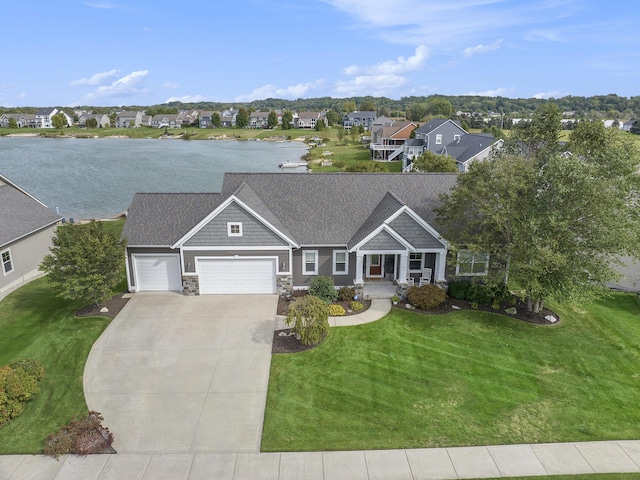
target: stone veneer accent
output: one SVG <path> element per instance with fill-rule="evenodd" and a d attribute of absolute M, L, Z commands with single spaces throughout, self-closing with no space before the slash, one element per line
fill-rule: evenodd
<path fill-rule="evenodd" d="M 356 294 L 361 301 L 364 297 L 364 283 L 354 283 L 355 294 L 355 296 Z"/>
<path fill-rule="evenodd" d="M 291 295 L 293 290 L 293 280 L 291 275 L 276 275 L 276 293 L 279 295 Z"/>
<path fill-rule="evenodd" d="M 199 277 L 196 275 L 186 275 L 182 277 L 183 294 L 191 296 L 199 295 Z"/>
<path fill-rule="evenodd" d="M 406 298 L 406 294 L 409 287 L 408 283 L 402 283 L 398 282 L 396 286 L 396 295 L 401 298 Z"/>

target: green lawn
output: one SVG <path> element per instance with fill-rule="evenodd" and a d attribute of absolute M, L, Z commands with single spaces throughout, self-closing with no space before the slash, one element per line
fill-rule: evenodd
<path fill-rule="evenodd" d="M 0 427 L 0 454 L 26 454 L 41 453 L 47 436 L 76 415 L 85 414 L 87 410 L 82 380 L 86 359 L 93 344 L 110 322 L 111 318 L 103 317 L 78 318 L 74 314 L 83 304 L 62 300 L 54 295 L 45 277 L 27 284 L 6 297 L 0 304 L 0 366 L 22 359 L 36 359 L 45 366 L 45 378 L 40 382 L 41 392 L 26 404 L 25 411 L 18 417 Z M 120 234 L 125 220 L 104 222 L 105 229 Z M 120 292 L 126 289 L 126 278 L 115 289 Z"/>
<path fill-rule="evenodd" d="M 556 442 L 640 438 L 640 321 L 640 302 L 635 294 L 616 294 L 581 310 L 565 307 L 555 307 L 563 321 L 555 327 L 536 326 L 499 315 L 474 311 L 464 311 L 443 315 L 424 315 L 396 309 L 380 321 L 355 327 L 333 328 L 324 344 L 307 352 L 273 356 L 262 443 L 262 451 L 301 451 L 404 448 L 547 442 Z"/>

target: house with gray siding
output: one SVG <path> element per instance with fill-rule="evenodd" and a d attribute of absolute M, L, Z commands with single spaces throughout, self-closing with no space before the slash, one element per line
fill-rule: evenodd
<path fill-rule="evenodd" d="M 4 177 L 0 175 L 0 234 L 0 300 L 9 293 L 24 284 L 41 275 L 38 268 L 45 255 L 49 253 L 49 248 L 58 223 L 62 218 L 41 202 L 21 188 Z"/>
<path fill-rule="evenodd" d="M 187 294 L 290 293 L 295 289 L 307 289 L 311 280 L 320 275 L 331 276 L 336 286 L 354 286 L 362 292 L 366 283 L 394 283 L 402 294 L 411 282 L 428 272 L 430 282 L 446 282 L 448 245 L 433 225 L 440 195 L 449 191 L 457 181 L 457 174 L 339 173 L 297 175 L 277 173 L 226 173 L 220 193 L 137 193 L 129 209 L 123 233 L 127 241 L 126 258 L 127 277 L 130 291 L 161 290 L 182 291 Z"/>

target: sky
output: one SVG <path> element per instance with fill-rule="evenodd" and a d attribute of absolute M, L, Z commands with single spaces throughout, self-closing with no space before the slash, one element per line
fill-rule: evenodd
<path fill-rule="evenodd" d="M 0 12 L 3 25 L 0 46 L 0 106 L 8 107 L 153 105 L 174 101 L 246 102 L 268 98 L 291 99 L 321 97 L 384 96 L 395 99 L 408 96 L 449 95 L 478 95 L 517 98 L 552 98 L 614 94 L 627 97 L 640 95 L 640 4 L 635 0 L 457 0 L 172 0 L 33 0 L 29 2 L 6 0 Z"/>

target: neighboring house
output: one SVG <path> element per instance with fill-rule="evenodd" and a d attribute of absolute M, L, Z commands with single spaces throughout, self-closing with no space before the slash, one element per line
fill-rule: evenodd
<path fill-rule="evenodd" d="M 350 130 L 352 126 L 360 126 L 364 127 L 366 131 L 369 131 L 373 123 L 377 117 L 375 111 L 357 111 L 347 114 L 343 119 L 343 127 Z"/>
<path fill-rule="evenodd" d="M 139 127 L 142 122 L 143 112 L 139 111 L 122 111 L 117 114 L 115 122 L 115 126 L 118 128 L 132 128 Z"/>
<path fill-rule="evenodd" d="M 48 253 L 52 237 L 55 233 L 56 226 L 61 217 L 31 195 L 4 177 L 0 175 L 0 234 L 0 299 L 15 289 L 40 275 L 38 268 L 44 257 Z"/>
<path fill-rule="evenodd" d="M 221 127 L 235 127 L 236 123 L 236 118 L 239 110 L 231 108 L 232 109 L 225 110 L 221 112 Z"/>
<path fill-rule="evenodd" d="M 199 124 L 200 128 L 211 128 L 213 127 L 212 120 L 213 111 L 202 111 L 199 116 Z"/>
<path fill-rule="evenodd" d="M 52 119 L 54 115 L 58 112 L 57 108 L 52 108 L 43 108 L 38 110 L 35 115 L 36 128 L 53 128 Z"/>
<path fill-rule="evenodd" d="M 8 113 L 0 115 L 0 128 L 9 128 L 11 118 L 15 119 L 16 121 L 17 128 L 36 128 L 36 117 L 34 114 L 12 113 Z"/>
<path fill-rule="evenodd" d="M 389 161 L 394 160 L 400 160 L 403 153 L 405 142 L 410 139 L 411 133 L 416 127 L 416 124 L 412 122 L 394 122 L 389 126 L 377 126 L 372 129 L 371 133 L 370 154 L 372 159 Z"/>
<path fill-rule="evenodd" d="M 86 113 L 79 116 L 78 121 L 78 126 L 82 127 L 86 127 L 86 122 L 90 119 L 95 119 L 97 123 L 97 128 L 105 128 L 110 126 L 110 120 L 108 115 L 104 114 L 90 114 Z"/>
<path fill-rule="evenodd" d="M 257 129 L 268 128 L 268 122 L 269 112 L 254 111 L 249 114 L 249 128 Z"/>
<path fill-rule="evenodd" d="M 63 114 L 69 127 L 74 125 L 73 115 L 71 115 L 66 112 L 61 110 L 61 111 L 57 112 Z"/>
<path fill-rule="evenodd" d="M 622 124 L 621 130 L 626 131 L 630 131 L 634 124 L 636 120 L 632 118 L 633 119 L 631 119 L 627 121 Z"/>
<path fill-rule="evenodd" d="M 295 118 L 294 116 L 294 127 L 302 129 L 315 129 L 317 124 L 320 119 L 324 120 L 326 125 L 326 120 L 323 119 L 325 115 L 324 112 L 299 112 Z"/>
<path fill-rule="evenodd" d="M 457 179 L 457 174 L 372 174 L 354 173 L 293 175 L 277 173 L 240 174 L 226 173 L 220 193 L 137 193 L 128 212 L 122 237 L 127 239 L 126 264 L 130 291 L 161 290 L 183 291 L 188 294 L 289 293 L 294 289 L 305 289 L 318 274 L 332 277 L 336 286 L 355 286 L 360 293 L 369 282 L 396 282 L 399 293 L 404 293 L 411 278 L 422 275 L 424 268 L 431 269 L 430 282 L 443 282 L 456 271 L 446 269 L 448 245 L 433 226 L 440 195 L 450 191 Z M 479 275 L 477 265 L 468 272 Z M 458 271 L 464 275 L 465 268 L 463 264 Z"/>
<path fill-rule="evenodd" d="M 404 146 L 402 161 L 402 171 L 410 171 L 412 161 L 426 151 L 441 155 L 447 155 L 454 158 L 460 172 L 465 172 L 473 161 L 485 159 L 494 148 L 501 148 L 503 140 L 497 140 L 490 134 L 469 134 L 456 121 L 445 119 L 434 119 L 415 129 L 415 138 L 407 141 Z"/>
<path fill-rule="evenodd" d="M 185 121 L 183 116 L 178 114 L 156 114 L 151 119 L 150 126 L 154 128 L 168 128 L 173 129 L 178 128 L 182 128 Z"/>

